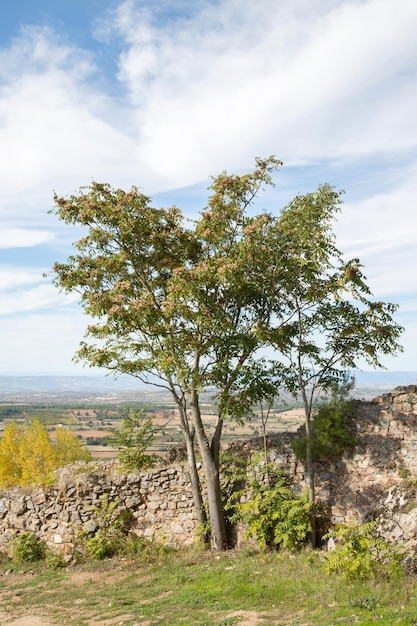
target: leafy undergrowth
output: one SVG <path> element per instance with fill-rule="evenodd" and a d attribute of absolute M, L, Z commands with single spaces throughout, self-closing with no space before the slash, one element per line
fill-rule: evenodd
<path fill-rule="evenodd" d="M 338 576 L 325 574 L 321 566 L 321 554 L 307 551 L 295 555 L 284 552 L 256 553 L 233 551 L 218 555 L 194 551 L 167 553 L 156 552 L 141 558 L 127 560 L 115 559 L 79 565 L 66 569 L 52 570 L 40 565 L 27 566 L 23 570 L 7 571 L 7 563 L 0 566 L 0 623 L 18 623 L 17 618 L 30 615 L 43 617 L 43 623 L 70 626 L 157 626 L 226 626 L 321 625 L 351 624 L 408 625 L 417 624 L 417 579 L 410 577 L 391 581 L 347 582 Z"/>

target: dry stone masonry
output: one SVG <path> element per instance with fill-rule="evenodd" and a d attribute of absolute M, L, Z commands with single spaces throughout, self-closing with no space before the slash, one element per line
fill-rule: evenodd
<path fill-rule="evenodd" d="M 7 552 L 7 544 L 21 531 L 33 531 L 51 547 L 59 550 L 68 555 L 73 553 L 77 535 L 82 531 L 93 534 L 97 529 L 101 519 L 106 513 L 106 507 L 115 502 L 114 515 L 126 509 L 132 512 L 135 519 L 135 531 L 137 535 L 176 547 L 193 543 L 197 525 L 191 493 L 188 472 L 182 466 L 156 470 L 151 473 L 122 475 L 117 472 L 117 464 L 99 464 L 93 472 L 88 466 L 76 465 L 60 470 L 55 488 L 26 495 L 21 489 L 0 493 L 0 548 Z"/>
<path fill-rule="evenodd" d="M 59 471 L 56 486 L 52 490 L 29 493 L 18 490 L 0 492 L 0 550 L 6 551 L 10 540 L 23 530 L 32 530 L 50 546 L 70 556 L 73 552 L 77 533 L 84 531 L 94 533 L 99 522 L 97 515 L 104 500 L 117 503 L 118 510 L 129 509 L 135 518 L 135 532 L 140 536 L 173 546 L 188 545 L 194 543 L 197 533 L 197 524 L 187 467 L 179 466 L 166 468 L 139 475 L 123 475 L 117 472 L 117 463 L 96 465 L 93 469 L 80 466 L 72 466 Z M 378 517 L 385 534 L 389 538 L 406 542 L 412 550 L 417 548 L 417 386 L 398 388 L 369 402 L 356 401 L 351 429 L 358 440 L 357 447 L 335 459 L 316 464 L 317 496 L 327 505 L 331 522 L 359 522 Z M 297 490 L 306 488 L 305 466 L 293 454 L 290 443 L 294 433 L 282 433 L 269 436 L 269 459 L 282 469 Z M 232 451 L 250 457 L 263 446 L 260 439 L 231 444 Z"/>

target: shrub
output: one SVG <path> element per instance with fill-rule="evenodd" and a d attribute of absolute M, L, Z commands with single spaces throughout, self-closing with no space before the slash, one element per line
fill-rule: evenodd
<path fill-rule="evenodd" d="M 45 558 L 47 566 L 49 569 L 56 570 L 65 567 L 65 561 L 63 555 L 60 553 L 54 552 L 50 550 L 48 550 L 46 554 L 46 558 Z"/>
<path fill-rule="evenodd" d="M 353 437 L 350 431 L 349 424 L 353 406 L 353 401 L 346 398 L 352 386 L 352 383 L 345 382 L 334 388 L 330 400 L 320 406 L 312 421 L 312 454 L 314 460 L 324 460 L 341 455 L 344 451 L 353 448 L 357 443 L 357 439 Z M 297 457 L 303 460 L 306 460 L 306 438 L 302 437 L 291 442 L 292 447 Z"/>
<path fill-rule="evenodd" d="M 30 563 L 43 560 L 46 554 L 46 544 L 38 538 L 36 536 L 33 532 L 24 532 L 14 538 L 12 542 L 12 560 L 19 564 Z"/>
<path fill-rule="evenodd" d="M 106 536 L 103 530 L 101 528 L 94 536 L 85 540 L 85 545 L 87 556 L 93 560 L 101 560 L 112 557 L 116 552 L 115 538 Z"/>
<path fill-rule="evenodd" d="M 310 504 L 307 492 L 301 495 L 294 493 L 286 484 L 282 477 L 271 487 L 264 486 L 259 488 L 249 502 L 240 505 L 241 519 L 248 526 L 247 536 L 256 538 L 261 545 L 268 546 L 278 546 L 291 549 L 297 549 L 306 543 L 311 529 L 310 518 Z"/>
<path fill-rule="evenodd" d="M 84 546 L 87 556 L 93 560 L 101 560 L 124 552 L 126 548 L 134 551 L 136 547 L 134 539 L 130 540 L 130 530 L 136 521 L 133 513 L 129 510 L 124 508 L 120 509 L 120 501 L 110 501 L 106 493 L 102 498 L 99 506 L 93 508 L 97 524 L 97 528 L 93 534 L 83 531 L 80 536 L 82 546 Z"/>
<path fill-rule="evenodd" d="M 228 523 L 233 524 L 242 522 L 247 526 L 246 536 L 256 539 L 259 544 L 264 547 L 280 547 L 292 549 L 297 549 L 307 541 L 311 528 L 310 518 L 311 506 L 309 502 L 308 493 L 298 494 L 289 487 L 283 473 L 276 466 L 265 459 L 265 453 L 261 451 L 253 456 L 250 461 L 234 455 L 228 454 L 221 459 L 225 466 L 222 475 L 222 483 L 224 507 Z M 247 498 L 249 493 L 249 501 L 241 502 Z"/>
<path fill-rule="evenodd" d="M 334 550 L 329 550 L 326 555 L 325 569 L 329 573 L 336 572 L 349 581 L 357 579 L 389 578 L 394 575 L 398 576 L 402 571 L 402 557 L 397 547 L 390 543 L 376 533 L 377 520 L 357 526 L 340 525 L 333 531 L 324 536 L 324 539 L 334 538 L 338 540 Z"/>

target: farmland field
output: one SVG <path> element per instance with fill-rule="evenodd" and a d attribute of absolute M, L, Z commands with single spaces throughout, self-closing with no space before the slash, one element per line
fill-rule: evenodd
<path fill-rule="evenodd" d="M 12 420 L 24 423 L 36 418 L 46 425 L 52 436 L 57 424 L 71 429 L 88 447 L 95 458 L 114 458 L 118 452 L 111 446 L 111 440 L 114 434 L 121 426 L 123 417 L 130 408 L 143 411 L 144 415 L 151 417 L 155 432 L 155 438 L 151 451 L 163 455 L 173 446 L 181 444 L 183 440 L 177 410 L 168 397 L 159 394 L 131 397 L 127 397 L 123 394 L 106 396 L 77 399 L 57 398 L 57 394 L 48 398 L 46 393 L 41 402 L 31 402 L 29 397 L 11 402 L 0 402 L 0 437 L 5 425 Z M 300 408 L 276 408 L 271 412 L 267 424 L 267 432 L 272 433 L 296 430 L 302 422 L 302 412 Z M 261 436 L 262 432 L 261 417 L 255 414 L 244 423 L 226 422 L 223 431 L 223 441 Z M 216 420 L 215 410 L 208 401 L 203 407 L 203 417 L 209 435 L 213 432 Z"/>

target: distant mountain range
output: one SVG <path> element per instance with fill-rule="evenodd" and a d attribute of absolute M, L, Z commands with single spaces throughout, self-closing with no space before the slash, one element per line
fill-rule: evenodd
<path fill-rule="evenodd" d="M 393 371 L 377 370 L 375 371 L 358 371 L 352 372 L 355 378 L 356 383 L 361 384 L 375 384 L 399 386 L 417 384 L 417 371 Z"/>
<path fill-rule="evenodd" d="M 126 391 L 139 391 L 150 388 L 133 377 L 125 376 L 115 379 L 103 376 L 86 376 L 22 375 L 0 375 L 0 396 L 21 393 L 39 394 L 52 393 L 116 393 Z M 417 384 L 417 371 L 402 372 L 398 371 L 357 371 L 353 373 L 357 385 L 361 387 L 365 385 L 389 387 Z"/>
<path fill-rule="evenodd" d="M 32 375 L 0 375 L 0 396 L 5 394 L 26 393 L 36 394 L 55 393 L 97 393 L 95 392 L 107 393 L 138 390 L 139 391 L 144 389 L 144 384 L 133 377 L 124 376 L 117 379 L 103 376 L 76 376 Z"/>

